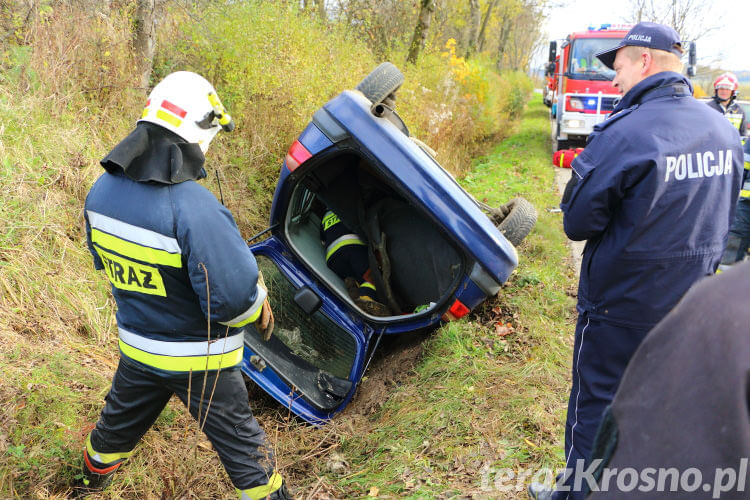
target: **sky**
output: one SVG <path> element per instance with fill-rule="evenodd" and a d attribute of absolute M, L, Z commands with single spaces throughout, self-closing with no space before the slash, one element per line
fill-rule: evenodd
<path fill-rule="evenodd" d="M 704 0 L 710 3 L 712 16 L 706 23 L 717 26 L 716 16 L 723 14 L 721 28 L 712 32 L 699 39 L 696 44 L 699 64 L 706 64 L 728 70 L 735 71 L 750 70 L 750 0 Z M 591 25 L 600 25 L 604 23 L 622 23 L 629 13 L 629 2 L 625 0 L 550 0 L 551 7 L 543 30 L 546 31 L 548 40 L 565 38 L 572 31 L 584 30 Z M 541 61 L 533 66 L 539 66 L 546 60 L 548 42 L 538 57 Z M 654 0 L 659 3 L 668 0 Z"/>

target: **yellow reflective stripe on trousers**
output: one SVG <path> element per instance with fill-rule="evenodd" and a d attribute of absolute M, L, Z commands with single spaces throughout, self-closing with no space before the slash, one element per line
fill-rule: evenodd
<path fill-rule="evenodd" d="M 236 334 L 226 338 L 221 338 L 210 341 L 178 341 L 170 342 L 154 340 L 132 332 L 119 328 L 119 344 L 121 352 L 128 357 L 152 367 L 168 371 L 190 371 L 213 370 L 232 367 L 240 363 L 242 358 L 244 341 L 244 333 Z"/>
<path fill-rule="evenodd" d="M 750 197 L 750 190 L 746 190 L 744 189 L 740 191 L 740 197 L 747 198 L 745 197 Z"/>
<path fill-rule="evenodd" d="M 151 264 L 162 265 L 179 268 L 182 268 L 182 257 L 180 253 L 171 253 L 161 250 L 140 245 L 103 232 L 92 227 L 91 234 L 92 241 L 105 249 L 110 250 L 127 257 Z"/>
<path fill-rule="evenodd" d="M 361 288 L 368 288 L 373 290 L 377 290 L 376 289 L 375 285 L 369 282 L 365 281 L 358 286 Z"/>
<path fill-rule="evenodd" d="M 367 246 L 356 234 L 347 234 L 338 238 L 331 243 L 327 250 L 326 257 L 326 263 L 333 254 L 341 248 L 345 246 L 352 245 L 356 245 Z"/>
<path fill-rule="evenodd" d="M 282 476 L 275 472 L 271 477 L 266 485 L 264 485 L 242 490 L 236 488 L 236 491 L 240 500 L 262 500 L 282 487 L 283 480 Z"/>
<path fill-rule="evenodd" d="M 102 464 L 108 465 L 115 461 L 128 458 L 131 455 L 132 451 L 115 453 L 104 453 L 98 452 L 92 447 L 89 434 L 86 440 L 86 447 L 89 457 L 93 459 Z"/>

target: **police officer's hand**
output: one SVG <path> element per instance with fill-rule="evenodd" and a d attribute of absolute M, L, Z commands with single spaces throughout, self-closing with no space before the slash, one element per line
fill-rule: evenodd
<path fill-rule="evenodd" d="M 262 335 L 264 340 L 268 341 L 272 334 L 274 326 L 274 318 L 272 310 L 267 298 L 263 302 L 261 313 L 258 319 L 255 323 L 256 330 Z"/>

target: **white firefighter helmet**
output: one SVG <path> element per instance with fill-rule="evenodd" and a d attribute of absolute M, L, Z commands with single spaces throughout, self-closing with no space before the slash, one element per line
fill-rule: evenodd
<path fill-rule="evenodd" d="M 722 89 L 727 89 L 732 91 L 732 95 L 735 96 L 739 86 L 738 80 L 735 74 L 731 72 L 725 72 L 716 78 L 713 85 L 715 90 Z"/>
<path fill-rule="evenodd" d="M 213 86 L 204 78 L 196 73 L 185 71 L 179 71 L 170 74 L 155 86 L 149 96 L 139 122 L 144 121 L 159 125 L 171 131 L 191 143 L 197 143 L 205 154 L 211 141 L 220 128 L 228 132 L 234 130 L 234 122 L 222 104 Z"/>

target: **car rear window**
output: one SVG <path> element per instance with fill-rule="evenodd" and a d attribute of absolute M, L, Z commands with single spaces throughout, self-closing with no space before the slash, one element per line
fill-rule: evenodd
<path fill-rule="evenodd" d="M 352 335 L 332 321 L 319 310 L 311 315 L 306 314 L 294 301 L 294 296 L 297 290 L 281 272 L 271 259 L 258 254 L 256 258 L 268 290 L 269 301 L 274 315 L 275 325 L 273 336 L 282 343 L 287 352 L 278 354 L 285 356 L 309 369 L 309 365 L 339 378 L 345 379 L 349 377 L 357 351 L 357 345 Z M 248 328 L 248 333 L 252 338 L 251 345 L 264 342 L 254 328 Z M 288 378 L 291 374 L 280 374 Z M 298 386 L 298 382 L 289 380 Z"/>

